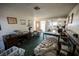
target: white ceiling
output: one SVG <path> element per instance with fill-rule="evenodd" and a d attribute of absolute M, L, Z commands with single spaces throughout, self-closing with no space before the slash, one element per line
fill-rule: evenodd
<path fill-rule="evenodd" d="M 26 14 L 30 16 L 38 16 L 43 18 L 56 17 L 62 17 L 67 16 L 72 9 L 76 4 L 74 3 L 25 3 L 21 4 L 22 3 L 18 4 L 0 4 L 1 8 L 5 9 L 6 7 L 6 10 L 8 6 L 10 10 L 10 6 L 12 10 L 13 7 L 13 11 L 14 10 L 20 13 L 20 14 L 23 13 L 21 14 Z M 39 6 L 40 8 L 41 9 L 37 11 L 33 9 L 35 6 Z"/>

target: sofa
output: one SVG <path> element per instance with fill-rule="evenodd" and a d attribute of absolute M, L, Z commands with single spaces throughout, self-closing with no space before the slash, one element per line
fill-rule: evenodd
<path fill-rule="evenodd" d="M 57 53 L 57 37 L 48 37 L 42 41 L 34 50 L 34 54 L 37 56 L 55 56 Z"/>

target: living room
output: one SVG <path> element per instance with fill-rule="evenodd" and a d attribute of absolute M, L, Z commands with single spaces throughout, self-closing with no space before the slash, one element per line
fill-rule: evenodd
<path fill-rule="evenodd" d="M 79 53 L 76 53 L 79 51 L 79 47 L 78 47 L 77 46 L 79 45 L 78 43 L 79 33 L 78 29 L 79 31 L 79 4 L 77 3 L 0 3 L 0 49 L 1 49 L 4 51 L 0 54 L 2 56 L 6 56 L 9 54 L 2 53 L 4 52 L 8 53 L 5 51 L 7 50 L 14 47 L 14 48 L 19 47 L 17 48 L 22 48 L 20 49 L 24 51 L 23 56 L 58 56 L 56 55 L 61 56 L 65 55 L 66 56 L 70 56 L 79 55 Z M 67 44 L 67 42 L 71 42 L 73 43 L 69 43 L 68 46 L 65 46 L 60 43 L 59 40 L 61 41 L 65 41 L 65 44 Z M 66 49 L 68 52 L 61 51 L 64 49 L 62 48 L 66 48 Z M 75 36 L 72 42 L 71 40 L 73 39 L 70 38 L 72 38 L 71 33 L 74 37 Z M 51 54 L 51 50 L 56 50 L 56 52 L 52 52 Z M 66 41 L 65 39 L 70 39 L 69 41 Z M 63 38 L 64 36 L 65 35 L 68 37 L 64 38 Z M 73 41 L 74 41 L 76 42 L 75 44 Z M 55 43 L 54 44 L 54 45 L 51 44 Z M 72 52 L 69 52 L 70 50 Z M 20 54 L 17 55 L 20 56 Z M 65 40 L 61 40 L 63 39 L 64 39 Z M 46 42 L 45 44 L 43 43 Z M 46 44 L 47 46 L 44 45 Z M 60 47 L 61 45 L 61 49 Z M 76 49 L 75 47 L 76 47 L 77 47 Z M 55 40 L 52 40 L 53 39 Z M 62 55 L 61 53 L 62 52 Z M 13 57 L 13 54 L 12 55 Z"/>

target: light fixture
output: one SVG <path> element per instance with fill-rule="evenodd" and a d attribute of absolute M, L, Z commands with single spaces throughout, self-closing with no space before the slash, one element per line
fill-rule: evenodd
<path fill-rule="evenodd" d="M 40 10 L 40 7 L 37 6 L 33 8 L 36 10 Z"/>

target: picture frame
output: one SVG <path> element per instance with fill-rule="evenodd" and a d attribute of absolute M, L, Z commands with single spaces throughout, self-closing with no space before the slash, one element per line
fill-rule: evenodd
<path fill-rule="evenodd" d="M 20 24 L 22 25 L 26 25 L 26 20 L 24 19 L 20 19 Z"/>
<path fill-rule="evenodd" d="M 1 23 L 0 25 L 0 31 L 1 29 Z"/>
<path fill-rule="evenodd" d="M 15 17 L 7 17 L 8 24 L 17 24 L 17 18 Z"/>
<path fill-rule="evenodd" d="M 27 25 L 27 27 L 31 27 L 31 25 L 32 21 L 30 20 L 26 21 L 28 22 Z"/>
<path fill-rule="evenodd" d="M 71 15 L 71 24 L 73 22 L 73 18 L 74 14 L 73 12 Z"/>

